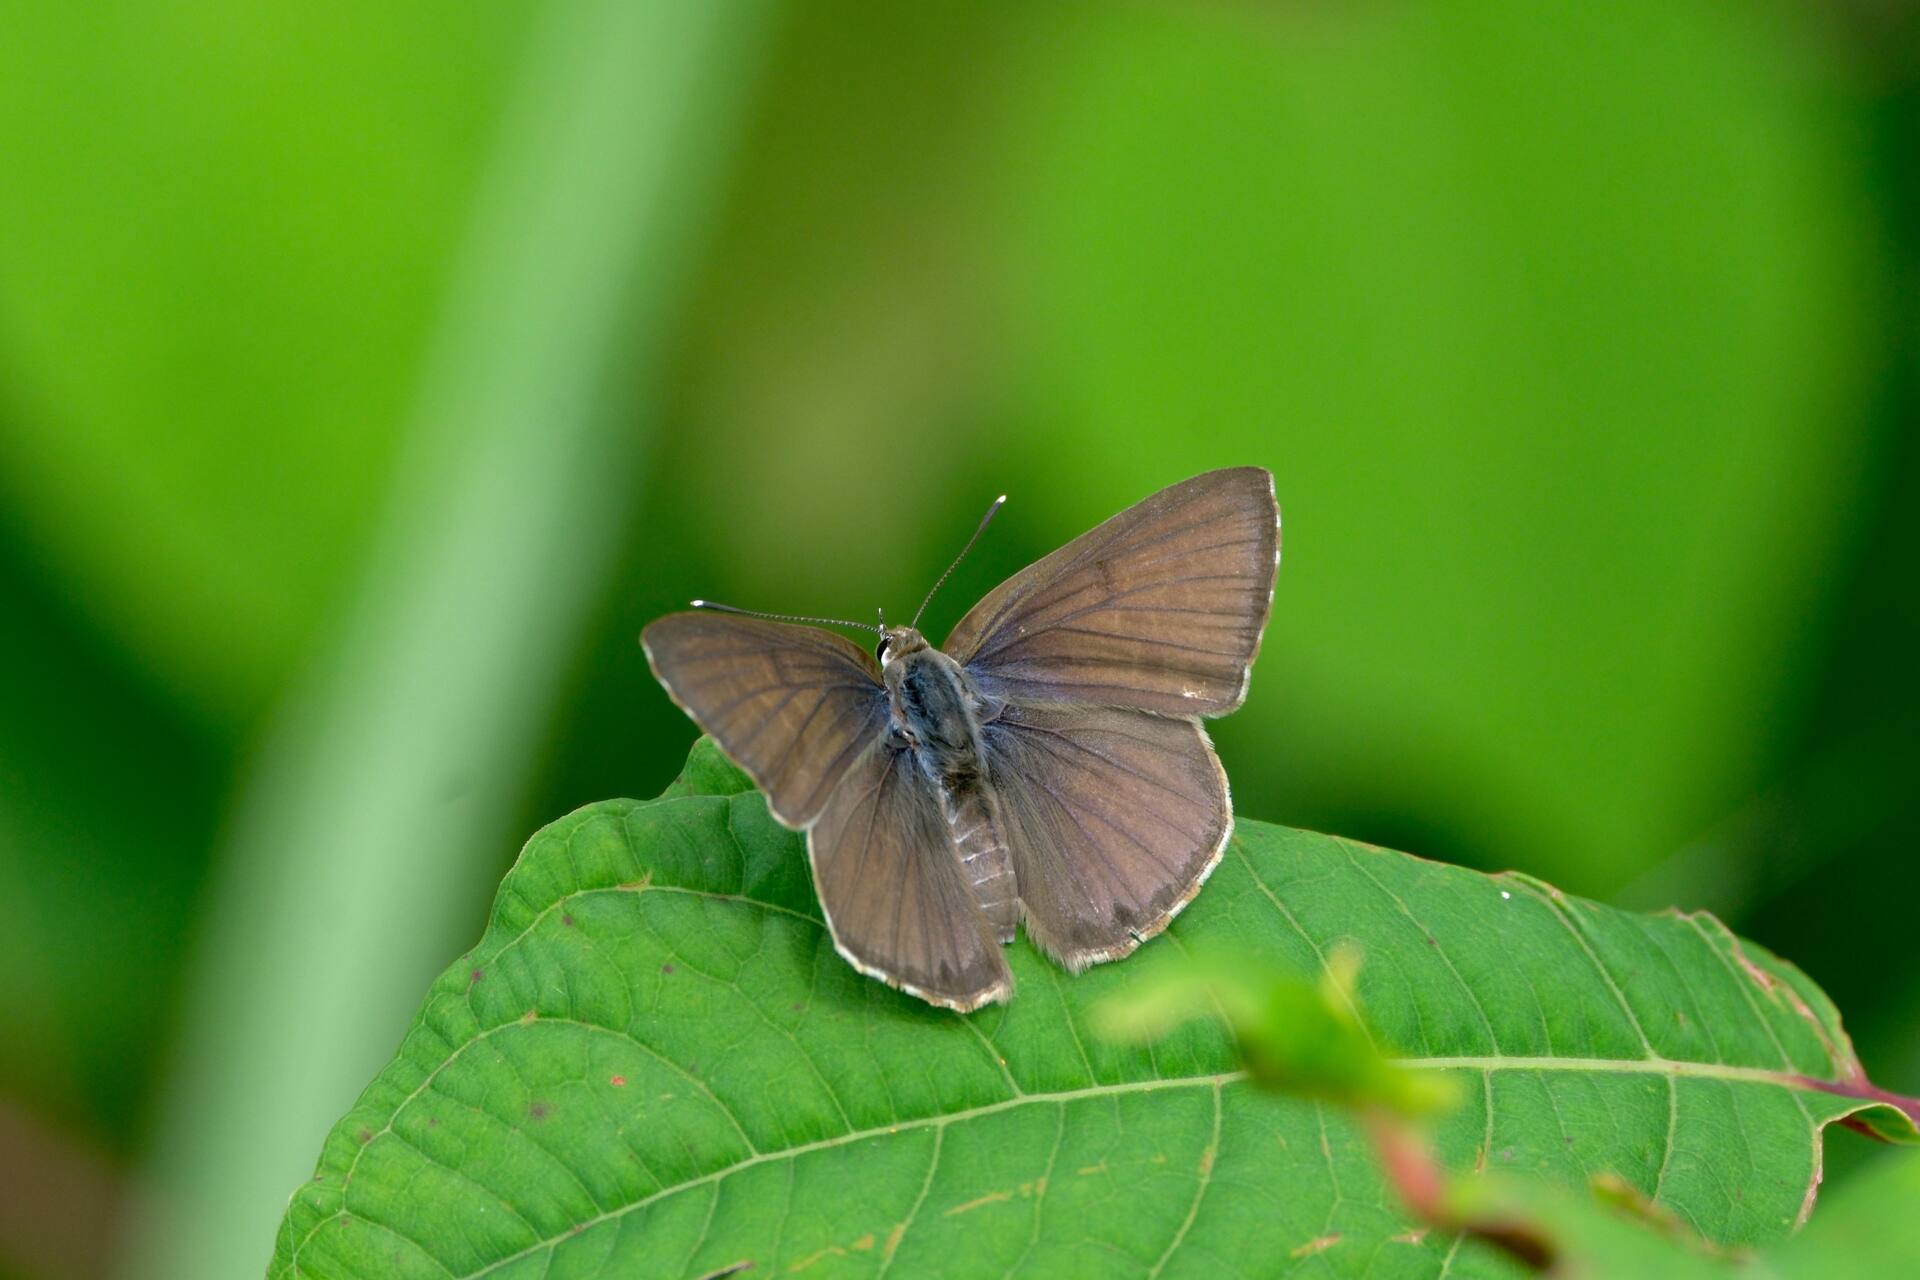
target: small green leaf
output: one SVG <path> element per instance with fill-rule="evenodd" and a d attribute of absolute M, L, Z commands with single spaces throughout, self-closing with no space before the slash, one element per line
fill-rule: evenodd
<path fill-rule="evenodd" d="M 1894 1280 L 1920 1274 L 1920 1235 L 1912 1209 L 1920 1192 L 1920 1161 L 1905 1154 L 1884 1159 L 1868 1173 L 1851 1179 L 1808 1229 L 1780 1246 L 1760 1252 L 1715 1249 L 1654 1208 L 1627 1206 L 1602 1186 L 1592 1195 L 1542 1181 L 1507 1178 L 1460 1179 L 1457 1189 L 1468 1210 L 1491 1220 L 1504 1219 L 1545 1242 L 1552 1251 L 1558 1276 L 1627 1277 L 1637 1280 Z"/>
<path fill-rule="evenodd" d="M 963 1019 L 859 977 L 836 954 L 820 920 L 801 845 L 703 742 L 667 797 L 590 805 L 536 834 L 505 881 L 481 944 L 437 981 L 398 1054 L 328 1138 L 315 1177 L 294 1195 L 274 1253 L 273 1277 L 698 1276 L 745 1261 L 763 1275 L 1216 1276 L 1228 1262 L 1265 1276 L 1303 1271 L 1432 1273 L 1449 1256 L 1453 1277 L 1511 1274 L 1504 1258 L 1408 1223 L 1384 1188 L 1369 1146 L 1337 1106 L 1265 1095 L 1246 1080 L 1220 1020 L 1190 1024 L 1151 1046 L 1117 1046 L 1092 1035 L 1088 1012 L 1099 999 L 1156 982 L 1194 959 L 1317 974 L 1343 941 L 1365 952 L 1355 996 L 1401 1063 L 1458 1079 L 1466 1102 L 1436 1129 L 1437 1151 L 1450 1168 L 1542 1172 L 1576 1185 L 1612 1173 L 1718 1245 L 1759 1245 L 1785 1237 L 1812 1203 L 1823 1127 L 1844 1116 L 1898 1141 L 1920 1141 L 1911 1112 L 1865 1082 L 1830 1003 L 1801 973 L 1700 915 L 1635 916 L 1565 896 L 1526 877 L 1483 875 L 1329 837 L 1244 821 L 1212 882 L 1167 934 L 1130 959 L 1072 979 L 1020 942 L 1010 953 L 1019 988 L 1014 1002 Z"/>
<path fill-rule="evenodd" d="M 1099 1003 L 1089 1013 L 1095 1033 L 1123 1042 L 1139 1043 L 1159 1039 L 1187 1021 L 1211 1016 L 1222 1018 L 1232 1032 L 1250 1082 L 1275 1092 L 1335 1104 L 1350 1109 L 1380 1108 L 1396 1116 L 1416 1118 L 1453 1109 L 1461 1102 L 1457 1081 L 1432 1072 L 1408 1070 L 1390 1059 L 1364 1025 L 1353 990 L 1362 959 L 1358 947 L 1343 944 L 1331 950 L 1319 982 L 1256 966 L 1195 965 Z"/>

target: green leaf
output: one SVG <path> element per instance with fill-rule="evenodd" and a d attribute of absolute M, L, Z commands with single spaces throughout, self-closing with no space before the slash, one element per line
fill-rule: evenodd
<path fill-rule="evenodd" d="M 1117 1047 L 1088 1033 L 1092 1003 L 1200 960 L 1274 965 L 1309 974 L 1343 941 L 1366 952 L 1356 991 L 1374 1033 L 1404 1062 L 1458 1078 L 1467 1101 L 1434 1134 L 1447 1164 L 1585 1180 L 1610 1172 L 1718 1244 L 1760 1245 L 1786 1236 L 1812 1203 L 1823 1127 L 1842 1116 L 1896 1141 L 1920 1141 L 1911 1111 L 1866 1083 L 1827 998 L 1800 972 L 1701 915 L 1635 916 L 1566 896 L 1522 875 L 1491 877 L 1329 837 L 1244 821 L 1210 885 L 1167 934 L 1131 959 L 1071 979 L 1020 942 L 1010 955 L 1020 990 L 1011 1004 L 962 1019 L 859 977 L 837 956 L 821 924 L 800 843 L 704 742 L 666 797 L 590 805 L 536 834 L 505 881 L 481 944 L 437 981 L 399 1053 L 327 1139 L 315 1178 L 297 1191 L 278 1238 L 273 1277 L 696 1276 L 749 1260 L 756 1274 L 1166 1276 L 1306 1270 L 1427 1274 L 1451 1254 L 1453 1276 L 1509 1274 L 1510 1262 L 1411 1227 L 1387 1196 L 1365 1142 L 1338 1108 L 1267 1096 L 1245 1082 L 1221 1023 L 1191 1024 L 1152 1046 Z"/>
<path fill-rule="evenodd" d="M 1356 1116 L 1399 1203 L 1431 1234 L 1461 1233 L 1511 1257 L 1528 1270 L 1579 1276 L 1630 1276 L 1638 1280 L 1810 1280 L 1867 1275 L 1905 1276 L 1920 1272 L 1920 1233 L 1904 1209 L 1920 1186 L 1920 1161 L 1908 1155 L 1883 1158 L 1868 1174 L 1849 1180 L 1837 1204 L 1824 1209 L 1812 1228 L 1764 1252 L 1716 1247 L 1682 1222 L 1678 1215 L 1614 1173 L 1597 1174 L 1584 1191 L 1552 1179 L 1502 1173 L 1462 1175 L 1439 1165 L 1418 1119 L 1458 1105 L 1459 1093 L 1434 1086 L 1458 1083 L 1397 1065 L 1375 1048 L 1362 1021 L 1353 985 L 1361 961 L 1356 948 L 1345 942 L 1328 953 L 1326 969 L 1317 983 L 1248 966 L 1194 965 L 1159 982 L 1109 998 L 1091 1010 L 1094 1027 L 1122 1041 L 1153 1039 L 1193 1017 L 1224 1017 L 1238 1043 L 1250 1084 L 1276 1094 L 1332 1104 Z"/>

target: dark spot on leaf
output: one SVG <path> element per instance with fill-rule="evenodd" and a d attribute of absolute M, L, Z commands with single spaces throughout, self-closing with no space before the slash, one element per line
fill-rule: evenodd
<path fill-rule="evenodd" d="M 1499 1154 L 1500 1158 L 1503 1162 L 1511 1162 L 1514 1156 L 1514 1149 L 1510 1146 L 1501 1150 Z"/>
<path fill-rule="evenodd" d="M 662 965 L 661 970 L 662 974 L 672 974 L 675 970 L 675 966 L 670 962 Z"/>
<path fill-rule="evenodd" d="M 429 1117 L 427 1122 L 429 1128 L 437 1127 L 439 1122 L 437 1117 Z"/>
<path fill-rule="evenodd" d="M 363 1127 L 358 1131 L 358 1140 L 364 1145 L 368 1143 L 373 1139 L 374 1135 L 370 1129 Z"/>
<path fill-rule="evenodd" d="M 1437 947 L 1436 939 L 1430 935 L 1426 935 L 1425 940 L 1426 944 L 1431 947 Z"/>
<path fill-rule="evenodd" d="M 804 1002 L 796 1001 L 791 1004 L 791 1009 L 795 1012 L 803 1012 L 805 1008 Z"/>
<path fill-rule="evenodd" d="M 542 1121 L 547 1118 L 550 1113 L 550 1106 L 545 1101 L 533 1101 L 528 1108 L 528 1114 L 534 1121 Z"/>
<path fill-rule="evenodd" d="M 477 983 L 483 979 L 483 970 L 476 968 L 470 971 L 470 983 Z"/>
<path fill-rule="evenodd" d="M 572 915 L 563 913 L 562 922 L 565 927 L 572 927 L 574 923 Z"/>
<path fill-rule="evenodd" d="M 622 1075 L 617 1074 L 610 1077 L 609 1084 L 615 1088 L 624 1087 L 627 1083 L 626 1078 Z"/>

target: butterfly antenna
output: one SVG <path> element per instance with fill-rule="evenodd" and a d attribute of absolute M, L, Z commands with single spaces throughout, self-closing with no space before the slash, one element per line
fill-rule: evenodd
<path fill-rule="evenodd" d="M 690 602 L 692 608 L 771 620 L 809 624 L 843 626 L 877 632 L 882 631 L 873 624 L 820 617 L 790 615 L 750 610 L 706 600 L 697 599 Z"/>
<path fill-rule="evenodd" d="M 936 593 L 973 547 L 1006 500 L 1006 495 L 1002 494 L 993 501 L 974 532 L 965 545 L 929 591 L 908 626 L 917 628 L 921 615 Z"/>

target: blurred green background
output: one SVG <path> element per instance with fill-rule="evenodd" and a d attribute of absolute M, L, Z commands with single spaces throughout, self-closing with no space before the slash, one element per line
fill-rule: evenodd
<path fill-rule="evenodd" d="M 1907 934 L 1920 881 L 1920 589 L 1920 59 L 1904 7 L 1772 2 L 964 5 L 548 3 L 280 6 L 130 3 L 10 7 L 0 43 L 0 1278 L 259 1275 L 280 1210 L 332 1122 L 391 1051 L 431 976 L 478 935 L 496 879 L 534 827 L 588 800 L 658 792 L 694 735 L 648 675 L 636 632 L 691 596 L 860 618 L 909 610 L 996 492 L 1011 503 L 928 615 L 936 638 L 997 579 L 1151 490 L 1212 466 L 1255 462 L 1275 472 L 1287 530 L 1275 612 L 1247 708 L 1216 728 L 1242 813 L 1545 878 L 1624 905 L 1711 907 L 1827 985 L 1882 1085 L 1920 1092 L 1920 957 Z M 1842 1134 L 1828 1164 L 1840 1179 L 1869 1152 Z"/>

